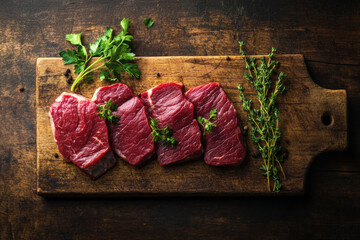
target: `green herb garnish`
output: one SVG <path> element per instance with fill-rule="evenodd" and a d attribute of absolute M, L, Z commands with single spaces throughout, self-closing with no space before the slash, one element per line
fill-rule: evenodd
<path fill-rule="evenodd" d="M 208 119 L 198 116 L 197 119 L 198 123 L 203 127 L 204 131 L 203 130 L 203 135 L 205 135 L 205 132 L 210 132 L 208 133 L 212 134 L 212 127 L 217 127 L 217 124 L 215 124 L 209 120 L 217 120 L 217 108 L 210 110 L 209 114 L 209 118 Z"/>
<path fill-rule="evenodd" d="M 150 127 L 151 127 L 153 131 L 152 132 L 153 141 L 156 142 L 162 142 L 165 147 L 169 146 L 170 145 L 174 148 L 175 148 L 177 141 L 173 136 L 173 133 L 171 128 L 168 124 L 165 128 L 158 128 L 158 120 L 155 119 L 150 117 Z"/>
<path fill-rule="evenodd" d="M 155 22 L 151 19 L 153 18 L 145 18 L 144 17 L 143 22 L 149 30 L 149 28 L 151 28 L 154 23 Z"/>
<path fill-rule="evenodd" d="M 245 97 L 243 88 L 239 83 L 238 88 L 240 92 L 240 99 L 243 103 L 242 108 L 248 112 L 248 116 L 251 127 L 250 135 L 253 142 L 257 144 L 257 150 L 261 153 L 264 163 L 264 164 L 259 168 L 265 172 L 261 173 L 267 178 L 268 187 L 269 191 L 279 192 L 282 186 L 280 182 L 278 167 L 279 167 L 284 178 L 286 178 L 281 163 L 283 161 L 283 157 L 279 155 L 281 148 L 279 141 L 281 134 L 279 130 L 279 113 L 276 106 L 277 96 L 285 91 L 285 87 L 283 85 L 283 80 L 286 75 L 282 72 L 280 73 L 274 87 L 271 77 L 275 69 L 279 66 L 279 62 L 271 59 L 276 51 L 273 47 L 266 62 L 264 56 L 260 57 L 260 66 L 256 61 L 256 57 L 246 57 L 245 53 L 242 49 L 244 43 L 239 40 L 240 49 L 240 53 L 244 58 L 246 65 L 247 72 L 244 72 L 244 76 L 257 92 L 257 97 L 260 104 L 259 110 L 252 105 L 252 100 Z M 271 187 L 270 179 L 272 178 L 273 182 L 273 187 Z"/>
<path fill-rule="evenodd" d="M 112 124 L 114 125 L 118 125 L 119 124 L 118 122 L 120 118 L 120 116 L 116 115 L 112 115 L 112 111 L 116 111 L 118 107 L 117 107 L 116 103 L 114 103 L 110 100 L 103 105 L 97 107 L 98 112 L 99 110 L 98 114 L 97 114 L 100 119 L 103 118 L 103 119 L 108 121 Z"/>
<path fill-rule="evenodd" d="M 116 35 L 113 34 L 113 29 L 108 27 L 105 30 L 105 34 L 100 37 L 93 43 L 89 42 L 89 52 L 81 42 L 82 33 L 78 34 L 67 34 L 65 39 L 72 44 L 77 46 L 77 49 L 73 50 L 68 49 L 59 53 L 62 58 L 63 58 L 64 64 L 74 64 L 75 72 L 78 76 L 71 87 L 71 91 L 73 91 L 78 82 L 83 79 L 87 82 L 91 80 L 88 74 L 98 69 L 102 68 L 99 77 L 102 80 L 106 79 L 112 81 L 120 80 L 120 73 L 125 71 L 132 76 L 139 78 L 140 76 L 140 72 L 137 65 L 133 63 L 135 54 L 134 54 L 129 46 L 133 38 L 134 37 L 128 34 L 128 28 L 130 24 L 130 20 L 125 18 L 120 23 L 122 30 L 120 34 Z M 94 62 L 88 66 L 87 65 L 93 57 L 98 57 Z M 103 62 L 98 66 L 94 67 L 98 62 Z"/>

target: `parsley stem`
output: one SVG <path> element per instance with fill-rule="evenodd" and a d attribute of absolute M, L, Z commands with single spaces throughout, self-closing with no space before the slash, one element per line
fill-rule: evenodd
<path fill-rule="evenodd" d="M 84 76 L 104 66 L 105 66 L 105 63 L 101 64 L 101 65 L 86 72 L 86 74 L 84 74 Z"/>
<path fill-rule="evenodd" d="M 95 62 L 90 65 L 80 73 L 74 82 L 71 88 L 71 91 L 74 91 L 75 87 L 80 80 L 84 78 L 84 76 L 85 76 L 89 73 L 93 71 L 95 69 L 91 70 L 88 70 L 92 67 L 99 62 L 105 59 L 107 57 L 101 57 L 99 58 L 98 58 Z M 89 62 L 92 57 L 91 55 L 88 60 Z"/>

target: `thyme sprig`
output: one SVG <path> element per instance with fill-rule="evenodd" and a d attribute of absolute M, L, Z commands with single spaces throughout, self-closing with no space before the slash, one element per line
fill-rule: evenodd
<path fill-rule="evenodd" d="M 240 49 L 240 53 L 244 58 L 246 65 L 246 71 L 244 72 L 244 76 L 257 92 L 257 97 L 260 104 L 260 108 L 255 108 L 252 103 L 252 99 L 245 98 L 244 89 L 239 83 L 238 88 L 240 92 L 240 99 L 243 103 L 242 107 L 248 114 L 248 119 L 251 125 L 251 132 L 250 130 L 251 139 L 257 146 L 258 151 L 260 152 L 263 159 L 263 164 L 260 168 L 263 172 L 262 174 L 267 177 L 268 190 L 270 191 L 279 192 L 282 187 L 280 180 L 278 167 L 285 179 L 286 177 L 281 164 L 284 158 L 280 155 L 281 147 L 279 142 L 281 135 L 279 128 L 279 112 L 276 105 L 278 96 L 286 90 L 282 83 L 287 74 L 280 72 L 274 87 L 273 85 L 272 76 L 275 69 L 279 67 L 279 62 L 272 59 L 276 49 L 273 47 L 266 62 L 265 56 L 260 57 L 260 65 L 255 57 L 246 57 L 245 53 L 242 48 L 245 44 L 241 41 L 239 41 Z M 271 177 L 273 182 L 271 185 Z"/>

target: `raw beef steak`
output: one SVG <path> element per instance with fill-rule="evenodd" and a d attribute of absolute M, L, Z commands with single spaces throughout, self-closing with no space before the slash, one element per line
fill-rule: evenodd
<path fill-rule="evenodd" d="M 186 97 L 194 104 L 196 116 L 200 116 L 205 118 L 209 118 L 209 112 L 213 109 L 217 109 L 217 120 L 213 121 L 218 126 L 212 128 L 212 133 L 206 132 L 205 135 L 205 150 L 204 159 L 207 164 L 218 166 L 223 165 L 231 165 L 240 164 L 243 160 L 245 158 L 246 152 L 241 134 L 241 130 L 238 125 L 237 113 L 232 103 L 227 97 L 225 93 L 218 83 L 211 83 L 193 88 L 186 92 Z"/>
<path fill-rule="evenodd" d="M 183 91 L 183 85 L 174 83 L 164 83 L 166 84 L 161 84 L 141 94 L 141 98 L 144 100 L 148 114 L 159 122 L 157 127 L 164 128 L 168 125 L 173 129 L 173 136 L 178 141 L 175 147 L 170 146 L 165 146 L 161 143 L 158 144 L 157 153 L 158 162 L 162 165 L 165 165 L 181 161 L 198 157 L 202 154 L 201 133 L 196 120 L 194 118 L 194 107 L 192 103 L 185 98 Z"/>
<path fill-rule="evenodd" d="M 66 93 L 62 93 L 55 101 L 52 105 L 49 113 L 52 131 L 59 150 L 64 159 L 72 162 L 91 177 L 95 179 L 103 174 L 114 165 L 116 161 L 109 145 L 108 138 L 108 133 L 105 121 L 101 119 L 97 116 L 98 111 L 95 104 L 85 97 L 76 94 Z"/>
<path fill-rule="evenodd" d="M 114 85 L 102 87 L 96 90 L 92 99 L 97 106 L 105 104 L 105 103 L 110 100 L 118 105 L 118 109 L 111 114 L 120 116 L 119 123 L 117 126 L 110 123 L 107 124 L 109 131 L 111 145 L 116 154 L 132 165 L 138 165 L 142 163 L 153 155 L 155 149 L 153 140 L 151 135 L 152 131 L 147 118 L 144 104 L 140 98 L 133 94 L 132 90 L 127 85 L 120 83 L 114 84 Z"/>

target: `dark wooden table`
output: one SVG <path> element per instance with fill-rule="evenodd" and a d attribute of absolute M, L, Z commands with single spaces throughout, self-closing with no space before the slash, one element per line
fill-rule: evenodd
<path fill-rule="evenodd" d="M 0 1 L 0 113 L 0 239 L 240 239 L 360 239 L 360 234 L 360 26 L 359 1 L 292 1 L 241 1 L 173 1 L 118 1 L 70 1 Z M 324 87 L 333 89 L 344 88 L 348 92 L 349 146 L 348 151 L 326 153 L 316 157 L 308 173 L 305 196 L 291 197 L 211 197 L 139 198 L 45 199 L 36 195 L 35 67 L 37 57 L 57 57 L 60 50 L 70 47 L 64 38 L 66 33 L 84 32 L 86 42 L 95 39 L 107 25 L 119 30 L 119 23 L 124 16 L 132 20 L 131 32 L 135 37 L 134 51 L 139 56 L 212 55 L 238 54 L 238 40 L 246 41 L 248 54 L 266 54 L 273 45 L 283 54 L 294 53 L 304 54 L 309 71 L 314 81 Z M 142 23 L 143 17 L 152 17 L 156 24 L 148 31 Z"/>

